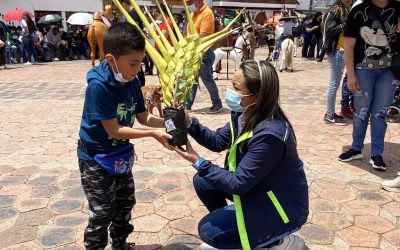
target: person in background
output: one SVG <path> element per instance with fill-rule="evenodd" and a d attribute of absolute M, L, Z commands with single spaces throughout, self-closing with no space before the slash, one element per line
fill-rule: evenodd
<path fill-rule="evenodd" d="M 319 26 L 312 33 L 312 38 L 309 51 L 307 56 L 309 60 L 315 60 L 315 49 L 316 51 L 316 57 L 319 58 L 319 55 L 321 50 L 322 44 L 322 40 L 321 23 L 323 15 L 321 12 L 316 12 L 318 13 L 314 14 L 313 19 L 311 23 L 311 27 Z"/>
<path fill-rule="evenodd" d="M 38 60 L 39 62 L 39 60 L 43 62 L 45 61 L 46 54 L 45 51 L 43 47 L 44 39 L 42 32 L 38 29 L 34 32 L 34 43 L 37 56 Z"/>
<path fill-rule="evenodd" d="M 351 148 L 339 155 L 338 160 L 346 162 L 363 158 L 362 151 L 364 147 L 364 141 L 369 123 L 370 123 L 371 141 L 371 156 L 369 162 L 373 169 L 382 171 L 386 170 L 386 164 L 383 159 L 384 147 L 384 142 L 387 126 L 386 119 L 387 109 L 391 105 L 394 95 L 397 82 L 390 68 L 392 61 L 392 55 L 398 52 L 400 45 L 400 4 L 394 0 L 366 0 L 351 9 L 347 19 L 344 33 L 345 39 L 345 52 L 344 57 L 348 78 L 348 89 L 354 93 L 354 100 L 356 113 L 353 119 L 353 124 L 352 143 Z"/>
<path fill-rule="evenodd" d="M 61 43 L 61 37 L 59 32 L 59 28 L 56 26 L 49 30 L 49 31 L 47 34 L 47 44 L 49 48 L 53 53 L 54 54 L 53 59 L 54 61 L 58 61 L 59 60 L 57 57 L 57 51 L 60 50 L 64 58 L 62 58 L 60 59 L 65 59 L 66 54 L 67 56 L 67 49 L 63 43 Z"/>
<path fill-rule="evenodd" d="M 345 118 L 335 113 L 335 107 L 337 91 L 343 76 L 344 66 L 345 41 L 344 34 L 345 23 L 351 6 L 352 0 L 337 0 L 335 4 L 330 9 L 326 17 L 324 27 L 324 45 L 329 62 L 331 67 L 330 78 L 327 91 L 327 109 L 324 115 L 324 120 L 326 124 L 341 125 L 346 125 L 349 123 L 344 119 Z"/>
<path fill-rule="evenodd" d="M 35 25 L 28 12 L 25 12 L 21 21 L 22 33 L 22 41 L 27 60 L 26 65 L 29 65 L 37 63 L 37 56 L 34 43 L 34 33 L 37 29 Z"/>
<path fill-rule="evenodd" d="M 311 21 L 312 23 L 313 16 L 308 16 L 304 22 L 302 28 L 303 43 L 302 52 L 302 60 L 304 61 L 308 60 L 308 55 L 312 41 L 313 33 L 317 28 L 318 30 L 318 26 L 311 26 Z"/>
<path fill-rule="evenodd" d="M 19 63 L 17 62 L 23 63 L 25 58 L 24 51 L 22 43 L 22 29 L 19 25 L 15 30 L 10 41 L 11 41 L 11 45 L 12 53 L 11 51 L 12 58 L 12 62 L 15 63 Z"/>
<path fill-rule="evenodd" d="M 7 66 L 6 55 L 6 49 L 7 37 L 8 29 L 4 22 L 0 21 L 0 65 L 2 64 L 5 69 L 9 68 L 8 64 Z"/>
<path fill-rule="evenodd" d="M 205 112 L 208 114 L 219 113 L 223 108 L 216 83 L 213 77 L 213 71 L 212 66 L 215 59 L 215 55 L 211 47 L 203 56 L 201 66 L 199 71 L 199 75 L 202 81 L 209 93 L 212 102 L 212 106 Z M 195 25 L 196 30 L 200 37 L 203 37 L 215 33 L 215 19 L 214 14 L 210 7 L 202 0 L 186 0 L 187 3 L 191 11 L 191 15 Z M 194 84 L 192 88 L 191 95 L 191 100 L 190 98 L 187 100 L 185 106 L 190 111 L 194 102 L 199 84 Z"/>

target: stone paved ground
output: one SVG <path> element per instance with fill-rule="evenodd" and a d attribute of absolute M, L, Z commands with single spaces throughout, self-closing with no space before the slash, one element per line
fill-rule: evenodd
<path fill-rule="evenodd" d="M 89 67 L 89 61 L 73 61 L 52 63 L 30 67 L 20 66 L 11 70 L 0 70 L 0 249 L 57 249 L 69 250 L 82 249 L 83 232 L 87 218 L 87 205 L 80 184 L 75 150 L 85 86 L 85 75 Z M 386 250 L 400 249 L 400 194 L 389 193 L 380 189 L 380 179 L 394 177 L 400 166 L 400 124 L 389 124 L 386 139 L 385 158 L 389 166 L 388 171 L 383 173 L 372 170 L 368 163 L 370 152 L 369 135 L 366 140 L 365 159 L 345 164 L 335 160 L 341 151 L 348 148 L 351 142 L 351 126 L 338 127 L 326 125 L 322 120 L 325 107 L 325 92 L 329 74 L 328 63 L 305 62 L 295 59 L 295 73 L 279 73 L 281 81 L 281 101 L 285 110 L 294 126 L 298 140 L 298 149 L 304 164 L 310 188 L 310 214 L 308 223 L 297 233 L 304 238 L 309 249 L 382 249 Z M 152 139 L 134 140 L 138 153 L 138 159 L 134 171 L 137 193 L 137 204 L 133 212 L 134 231 L 129 240 L 136 242 L 140 249 L 197 249 L 200 242 L 197 235 L 197 223 L 207 211 L 195 196 L 191 181 L 195 171 L 176 155 L 165 150 Z M 221 126 L 228 120 L 229 112 L 226 108 L 221 114 L 207 116 L 201 113 L 210 105 L 208 95 L 203 86 L 195 105 L 192 114 L 213 129 Z M 195 145 L 201 155 L 219 164 L 223 162 L 224 154 L 211 153 Z M 222 97 L 228 83 L 223 71 L 217 83 Z M 261 60 L 265 57 L 265 51 L 258 49 L 257 54 Z M 149 84 L 157 84 L 157 77 L 148 77 Z"/>

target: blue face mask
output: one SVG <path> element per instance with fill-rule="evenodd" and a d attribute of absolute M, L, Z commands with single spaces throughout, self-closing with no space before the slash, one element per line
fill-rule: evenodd
<path fill-rule="evenodd" d="M 248 107 L 255 104 L 255 103 L 249 105 L 245 107 L 241 106 L 240 102 L 241 104 L 242 97 L 249 96 L 253 95 L 252 94 L 246 95 L 242 95 L 233 90 L 229 88 L 228 88 L 225 95 L 225 99 L 227 104 L 232 111 L 241 113 L 245 111 Z"/>

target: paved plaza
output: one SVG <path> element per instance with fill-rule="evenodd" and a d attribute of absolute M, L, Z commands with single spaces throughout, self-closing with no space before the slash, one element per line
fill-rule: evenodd
<path fill-rule="evenodd" d="M 73 61 L 48 63 L 30 66 L 18 65 L 13 69 L 0 71 L 0 249 L 30 250 L 43 249 L 71 250 L 83 249 L 83 233 L 87 220 L 87 203 L 81 187 L 76 154 L 76 146 L 86 84 L 85 77 L 90 67 L 90 61 Z M 297 234 L 305 239 L 308 248 L 314 250 L 341 249 L 378 249 L 391 250 L 400 249 L 400 194 L 385 192 L 380 187 L 381 178 L 393 178 L 400 169 L 400 124 L 388 124 L 384 157 L 389 167 L 386 172 L 379 172 L 372 169 L 368 162 L 370 155 L 370 137 L 367 135 L 364 159 L 348 163 L 339 162 L 336 158 L 345 149 L 350 148 L 352 126 L 338 126 L 326 125 L 323 120 L 325 109 L 327 84 L 329 77 L 329 63 L 303 62 L 296 57 L 294 73 L 279 73 L 281 84 L 281 102 L 284 110 L 293 124 L 297 137 L 299 154 L 304 163 L 309 186 L 310 213 L 308 222 Z M 140 250 L 163 249 L 198 249 L 200 242 L 197 232 L 197 222 L 208 212 L 195 195 L 191 180 L 196 171 L 175 153 L 165 149 L 153 139 L 133 140 L 138 156 L 134 169 L 137 203 L 132 214 L 135 229 L 129 238 Z M 214 115 L 202 114 L 210 105 L 208 93 L 202 85 L 191 114 L 204 124 L 214 129 L 224 125 L 229 120 L 229 110 L 225 108 L 222 113 Z M 223 165 L 225 152 L 217 153 L 210 152 L 193 143 L 194 148 L 207 159 Z M 226 78 L 226 62 L 223 60 L 223 69 L 217 82 L 222 99 L 229 82 Z M 265 47 L 256 51 L 257 59 L 265 59 Z M 158 84 L 157 76 L 147 77 L 148 85 Z M 231 77 L 235 67 L 231 63 L 229 72 Z"/>

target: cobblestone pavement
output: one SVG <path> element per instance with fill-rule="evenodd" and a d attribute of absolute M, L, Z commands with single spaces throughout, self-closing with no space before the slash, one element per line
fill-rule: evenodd
<path fill-rule="evenodd" d="M 0 70 L 0 192 L 0 249 L 57 249 L 69 250 L 82 249 L 83 232 L 87 218 L 87 204 L 81 188 L 75 150 L 84 94 L 86 73 L 90 67 L 89 61 L 73 61 L 52 63 L 34 66 L 19 66 L 11 70 Z M 279 73 L 281 84 L 281 102 L 295 128 L 300 156 L 304 162 L 310 188 L 310 214 L 308 223 L 298 232 L 310 249 L 382 249 L 387 250 L 400 249 L 400 195 L 383 191 L 380 187 L 381 178 L 393 178 L 400 167 L 400 124 L 388 124 L 384 157 L 389 166 L 387 172 L 377 172 L 368 165 L 370 153 L 370 136 L 366 138 L 365 159 L 349 163 L 342 163 L 335 160 L 339 153 L 348 148 L 351 142 L 351 126 L 330 126 L 323 123 L 323 115 L 325 110 L 326 88 L 329 75 L 328 63 L 305 62 L 295 59 L 295 73 Z M 185 160 L 180 159 L 177 154 L 168 152 L 151 139 L 134 140 L 139 155 L 134 170 L 138 202 L 133 212 L 135 231 L 128 239 L 138 244 L 137 249 L 197 249 L 200 241 L 197 235 L 197 223 L 207 212 L 196 197 L 191 182 L 194 171 Z M 228 108 L 218 115 L 205 115 L 201 113 L 210 105 L 207 91 L 202 87 L 192 111 L 202 122 L 212 128 L 217 128 L 227 122 L 229 114 Z M 222 165 L 225 153 L 211 153 L 194 143 L 200 154 Z M 223 60 L 223 70 L 217 83 L 222 97 L 227 86 L 225 62 Z M 146 78 L 149 85 L 158 83 L 156 76 Z M 265 51 L 259 49 L 256 54 L 261 59 L 265 58 Z"/>

